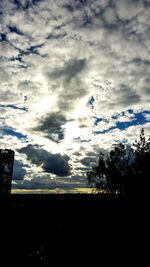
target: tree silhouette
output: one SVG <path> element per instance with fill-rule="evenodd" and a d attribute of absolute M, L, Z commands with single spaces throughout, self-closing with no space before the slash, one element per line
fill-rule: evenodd
<path fill-rule="evenodd" d="M 135 171 L 136 175 L 137 185 L 139 188 L 139 190 L 146 192 L 150 189 L 150 177 L 149 173 L 150 167 L 149 169 L 150 159 L 150 136 L 147 141 L 144 133 L 144 129 L 142 128 L 141 130 L 140 139 L 138 142 L 137 139 L 133 145 L 135 148 L 136 161 L 135 164 Z"/>
<path fill-rule="evenodd" d="M 98 191 L 103 189 L 106 192 L 126 194 L 138 193 L 147 192 L 150 188 L 149 168 L 150 158 L 150 138 L 146 140 L 143 127 L 141 130 L 140 137 L 139 141 L 135 141 L 133 145 L 134 149 L 132 148 L 130 144 L 125 144 L 127 145 L 121 143 L 116 146 L 107 154 L 100 153 L 98 162 L 97 166 L 93 167 L 91 171 L 87 173 L 87 177 L 89 184 L 93 187 Z"/>
<path fill-rule="evenodd" d="M 87 176 L 88 182 L 93 188 L 93 186 L 100 190 L 101 188 L 102 190 L 106 188 L 106 184 L 105 183 L 106 179 L 105 175 L 106 176 L 107 167 L 106 163 L 107 164 L 105 159 L 105 155 L 102 153 L 100 153 L 99 158 L 98 165 L 95 167 L 93 167 L 91 172 L 87 172 Z"/>
<path fill-rule="evenodd" d="M 146 140 L 144 131 L 144 127 L 143 129 L 142 127 L 140 135 L 140 139 L 139 141 L 135 140 L 135 143 L 132 145 L 136 148 L 136 152 L 138 156 L 139 155 L 141 156 L 145 154 L 145 153 L 149 153 L 150 151 L 150 136 L 146 142 Z"/>

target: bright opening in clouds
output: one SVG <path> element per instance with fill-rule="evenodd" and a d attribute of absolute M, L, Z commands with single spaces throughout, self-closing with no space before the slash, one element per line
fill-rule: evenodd
<path fill-rule="evenodd" d="M 0 124 L 1 148 L 11 148 L 15 150 L 15 156 L 16 160 L 14 169 L 13 184 L 14 188 L 41 188 L 66 187 L 71 188 L 87 186 L 86 173 L 95 163 L 96 158 L 100 149 L 108 150 L 114 143 L 122 141 L 132 142 L 139 134 L 143 125 L 147 136 L 150 129 L 150 80 L 149 76 L 150 70 L 150 41 L 149 37 L 150 5 L 150 0 L 55 0 L 0 0 L 0 79 L 1 83 L 0 98 Z"/>

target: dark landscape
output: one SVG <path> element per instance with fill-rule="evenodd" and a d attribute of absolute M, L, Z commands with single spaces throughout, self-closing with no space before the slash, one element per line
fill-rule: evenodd
<path fill-rule="evenodd" d="M 94 261 L 98 258 L 102 261 L 110 261 L 115 262 L 120 256 L 125 258 L 125 260 L 134 255 L 133 248 L 137 254 L 149 238 L 149 204 L 148 197 L 144 196 L 129 197 L 120 195 L 94 194 L 76 194 L 52 195 L 17 195 L 1 196 L 0 203 L 0 208 L 1 218 L 0 222 L 1 232 L 1 260 L 3 259 L 6 265 L 10 262 L 13 264 L 26 264 L 49 264 L 53 262 L 58 263 L 70 263 L 70 256 L 73 262 L 81 260 L 86 261 Z"/>

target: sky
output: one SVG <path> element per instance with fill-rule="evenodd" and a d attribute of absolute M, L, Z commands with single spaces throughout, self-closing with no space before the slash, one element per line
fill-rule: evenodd
<path fill-rule="evenodd" d="M 150 128 L 150 28 L 150 0 L 25 0 L 0 0 L 0 125 L 1 149 L 15 149 L 15 159 L 13 177 L 13 188 L 27 189 L 68 188 L 87 187 L 86 171 L 90 170 L 96 163 L 100 150 L 107 151 L 115 144 L 120 142 L 131 143 L 139 136 L 140 130 L 144 126 L 146 136 L 149 136 Z"/>

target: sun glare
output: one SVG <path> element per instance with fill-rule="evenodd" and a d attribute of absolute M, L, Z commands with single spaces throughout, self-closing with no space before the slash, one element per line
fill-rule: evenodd
<path fill-rule="evenodd" d="M 65 126 L 65 138 L 68 140 L 70 140 L 74 138 L 78 138 L 80 136 L 81 132 L 80 127 L 79 129 L 78 122 L 76 121 L 70 121 L 72 122 L 68 122 Z"/>
<path fill-rule="evenodd" d="M 50 108 L 54 108 L 55 106 L 55 98 L 53 97 L 48 96 L 44 97 L 39 103 L 38 106 L 38 110 L 39 110 L 43 113 L 44 113 L 50 110 Z"/>

